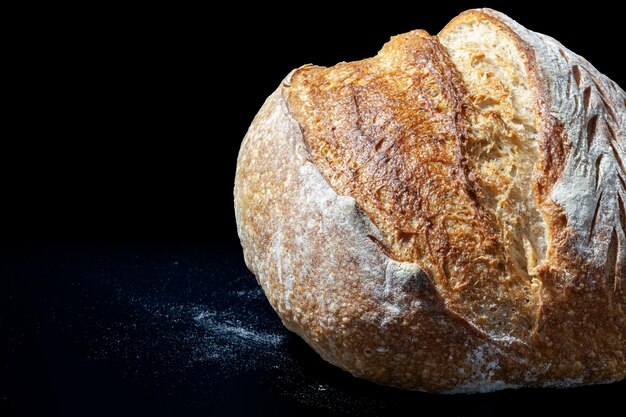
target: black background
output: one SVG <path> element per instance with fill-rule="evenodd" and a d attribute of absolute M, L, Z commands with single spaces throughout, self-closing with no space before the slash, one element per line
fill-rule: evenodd
<path fill-rule="evenodd" d="M 200 382 L 173 383 L 163 369 L 177 366 L 175 360 L 144 362 L 144 358 L 130 361 L 125 357 L 145 345 L 126 343 L 108 360 L 94 360 L 92 341 L 105 324 L 128 323 L 133 313 L 119 307 L 110 291 L 125 285 L 125 291 L 209 302 L 202 297 L 239 286 L 253 291 L 256 284 L 242 263 L 232 204 L 232 189 L 238 148 L 251 120 L 263 102 L 292 68 L 308 63 L 327 65 L 372 56 L 390 36 L 420 27 L 434 34 L 459 12 L 472 7 L 492 7 L 506 13 L 530 29 L 548 34 L 583 56 L 620 85 L 625 86 L 621 47 L 624 39 L 622 14 L 599 1 L 584 7 L 550 5 L 546 2 L 434 2 L 407 4 L 388 1 L 374 6 L 308 2 L 278 6 L 236 3 L 196 9 L 166 6 L 81 8 L 24 10 L 15 16 L 18 25 L 10 39 L 13 54 L 5 64 L 14 74 L 5 81 L 12 89 L 0 157 L 1 213 L 0 224 L 1 322 L 3 344 L 0 412 L 9 415 L 137 415 L 291 414 L 351 414 L 349 405 L 365 395 L 377 398 L 374 414 L 383 414 L 414 403 L 414 414 L 429 413 L 420 405 L 437 406 L 441 413 L 455 415 L 498 414 L 508 406 L 530 411 L 529 404 L 544 400 L 555 410 L 574 410 L 611 401 L 624 393 L 624 383 L 562 392 L 538 390 L 465 397 L 443 397 L 404 393 L 356 381 L 324 364 L 303 343 L 290 338 L 290 348 L 301 361 L 305 376 L 334 380 L 356 399 L 342 408 L 289 399 L 259 382 L 263 375 L 253 373 L 242 380 L 212 373 L 212 369 L 194 369 Z M 161 273 L 169 265 L 163 260 L 182 259 L 188 269 L 213 270 L 215 278 Z M 156 324 L 149 333 L 125 335 L 127 339 L 156 340 L 154 349 L 167 351 Z M 267 317 L 270 328 L 278 322 L 262 299 L 253 305 Z M 230 387 L 216 394 L 216 386 Z"/>

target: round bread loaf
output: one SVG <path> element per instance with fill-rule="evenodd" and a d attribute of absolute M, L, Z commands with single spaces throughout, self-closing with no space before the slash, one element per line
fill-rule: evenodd
<path fill-rule="evenodd" d="M 235 213 L 246 262 L 286 327 L 300 336 L 327 361 L 359 377 L 402 388 L 441 392 L 481 392 L 520 386 L 566 386 L 615 381 L 626 377 L 626 142 L 626 93 L 589 63 L 550 37 L 529 31 L 499 12 L 482 9 L 467 11 L 450 22 L 437 37 L 420 30 L 393 37 L 374 58 L 327 67 L 305 66 L 291 72 L 258 112 L 240 148 L 235 185 Z"/>

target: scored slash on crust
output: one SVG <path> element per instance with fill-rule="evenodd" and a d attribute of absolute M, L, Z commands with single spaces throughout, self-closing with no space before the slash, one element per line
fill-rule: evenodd
<path fill-rule="evenodd" d="M 499 12 L 484 9 L 469 11 L 454 19 L 436 38 L 418 30 L 393 38 L 376 57 L 329 68 L 306 66 L 291 73 L 260 110 L 242 144 L 236 174 L 235 211 L 246 262 L 286 326 L 304 338 L 324 359 L 360 377 L 404 388 L 443 392 L 480 392 L 519 386 L 568 386 L 622 379 L 626 374 L 626 292 L 624 288 L 626 264 L 626 177 L 625 166 L 626 93 L 592 66 L 551 38 L 528 30 Z"/>

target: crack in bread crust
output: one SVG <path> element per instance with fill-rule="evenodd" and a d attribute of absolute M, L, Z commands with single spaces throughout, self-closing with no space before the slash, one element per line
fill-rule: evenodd
<path fill-rule="evenodd" d="M 469 132 L 467 120 L 470 110 L 465 90 L 457 72 L 439 41 L 421 30 L 394 37 L 375 58 L 324 68 L 309 66 L 296 71 L 285 91 L 289 108 L 301 127 L 309 153 L 330 185 L 340 194 L 351 196 L 381 231 L 386 245 L 395 260 L 418 263 L 436 284 L 450 308 L 495 339 L 527 341 L 532 326 L 529 283 L 525 274 L 510 274 L 507 260 L 510 256 L 491 217 L 486 215 L 479 203 L 484 197 L 481 189 L 476 187 L 466 160 L 466 148 Z"/>
<path fill-rule="evenodd" d="M 286 327 L 298 334 L 325 359 L 359 377 L 402 388 L 444 392 L 483 392 L 518 386 L 572 386 L 615 381 L 626 377 L 626 236 L 626 180 L 624 176 L 626 125 L 626 93 L 587 62 L 548 37 L 528 30 L 506 16 L 487 8 L 461 13 L 438 35 L 448 50 L 426 32 L 416 31 L 393 38 L 375 58 L 324 68 L 308 66 L 292 72 L 262 106 L 241 145 L 235 180 L 235 215 L 246 262 Z M 468 63 L 450 53 L 448 30 L 486 24 L 482 46 L 469 51 Z M 491 72 L 497 80 L 472 83 L 468 76 L 488 77 Z M 499 35 L 513 41 L 507 53 L 507 41 L 493 43 L 489 36 Z M 497 73 L 510 63 L 519 67 L 510 73 Z M 514 178 L 509 162 L 517 166 Z"/>
<path fill-rule="evenodd" d="M 470 122 L 472 129 L 468 145 L 468 160 L 484 193 L 484 203 L 496 219 L 501 237 L 510 254 L 508 269 L 510 274 L 520 274 L 530 281 L 535 275 L 535 268 L 545 260 L 547 245 L 546 230 L 536 193 L 535 166 L 539 159 L 537 130 L 535 112 L 535 98 L 531 90 L 526 64 L 528 59 L 517 45 L 516 38 L 488 20 L 473 19 L 450 26 L 438 35 L 462 77 L 475 111 L 470 113 Z"/>

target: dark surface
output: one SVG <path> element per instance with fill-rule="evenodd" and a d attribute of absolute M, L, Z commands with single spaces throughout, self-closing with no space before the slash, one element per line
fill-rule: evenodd
<path fill-rule="evenodd" d="M 263 101 L 292 68 L 311 62 L 326 65 L 372 56 L 391 35 L 422 27 L 434 34 L 455 15 L 466 8 L 488 6 L 502 10 L 531 29 L 549 34 L 586 58 L 621 85 L 626 85 L 618 47 L 623 38 L 623 15 L 597 1 L 583 7 L 544 8 L 548 2 L 451 2 L 413 3 L 413 7 L 388 1 L 374 9 L 358 4 L 344 12 L 318 2 L 284 6 L 227 4 L 216 10 L 163 7 L 82 9 L 36 8 L 14 15 L 20 30 L 8 41 L 18 52 L 6 62 L 14 63 L 18 74 L 6 80 L 18 90 L 5 117 L 18 131 L 3 139 L 0 166 L 0 416 L 77 416 L 400 415 L 470 415 L 536 414 L 539 409 L 558 415 L 585 413 L 607 414 L 626 394 L 625 383 L 568 390 L 523 390 L 471 396 L 442 396 L 405 392 L 358 380 L 322 361 L 299 339 L 285 330 L 244 266 L 237 238 L 232 203 L 232 187 L 238 148 L 248 126 Z"/>
<path fill-rule="evenodd" d="M 626 383 L 566 390 L 519 390 L 480 395 L 445 396 L 406 392 L 359 380 L 325 363 L 306 344 L 283 327 L 238 254 L 221 253 L 201 247 L 144 246 L 140 247 L 107 246 L 40 248 L 36 255 L 22 249 L 11 249 L 12 266 L 3 266 L 0 302 L 12 320 L 1 322 L 9 341 L 8 363 L 2 367 L 2 405 L 5 415 L 120 416 L 204 416 L 381 415 L 413 410 L 414 415 L 430 414 L 464 416 L 485 415 L 496 416 L 523 413 L 534 415 L 539 407 L 559 415 L 594 409 L 594 415 L 606 415 L 626 391 Z"/>

